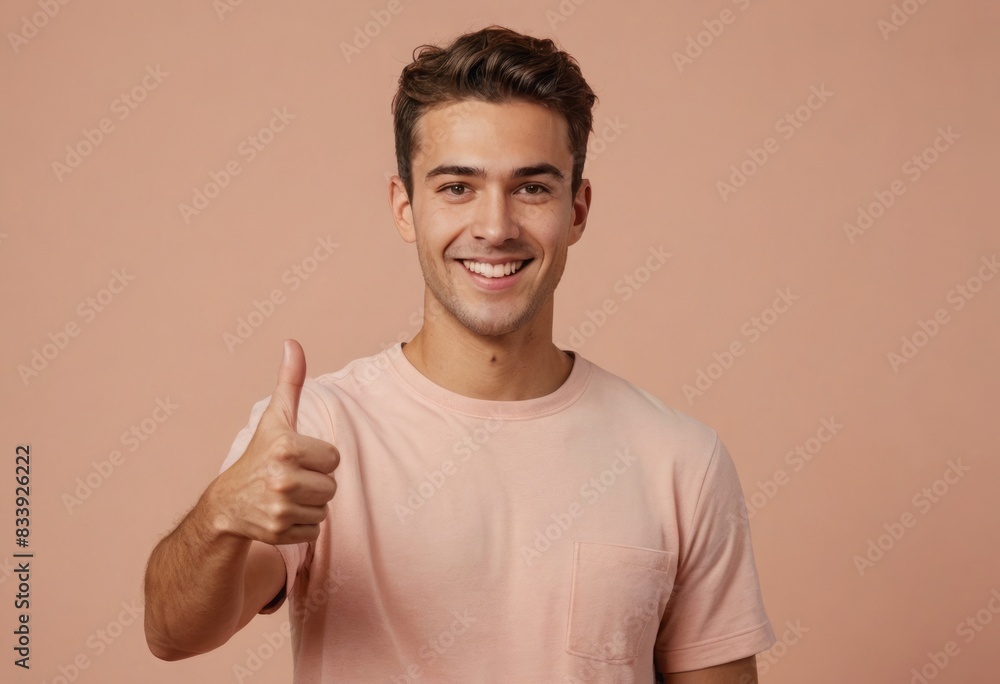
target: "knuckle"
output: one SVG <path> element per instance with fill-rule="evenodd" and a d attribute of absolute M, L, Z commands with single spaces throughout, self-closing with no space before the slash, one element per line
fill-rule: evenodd
<path fill-rule="evenodd" d="M 267 485 L 268 489 L 275 493 L 287 495 L 296 490 L 296 483 L 287 471 L 283 470 L 267 477 Z"/>
<path fill-rule="evenodd" d="M 288 505 L 281 501 L 277 501 L 270 504 L 267 511 L 270 521 L 282 526 L 286 527 L 291 514 Z"/>
<path fill-rule="evenodd" d="M 286 523 L 278 517 L 272 517 L 264 523 L 264 529 L 275 538 L 276 538 L 286 531 L 287 527 Z"/>
<path fill-rule="evenodd" d="M 285 462 L 295 461 L 298 448 L 298 444 L 295 434 L 287 431 L 283 431 L 277 435 L 272 443 L 276 459 Z"/>
<path fill-rule="evenodd" d="M 279 476 L 287 470 L 288 466 L 279 455 L 267 460 L 261 466 L 258 472 L 259 476 L 265 479 Z"/>

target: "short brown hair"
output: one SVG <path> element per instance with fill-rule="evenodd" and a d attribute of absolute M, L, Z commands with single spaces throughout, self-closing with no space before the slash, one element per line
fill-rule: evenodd
<path fill-rule="evenodd" d="M 577 61 L 566 52 L 559 50 L 552 40 L 534 38 L 497 25 L 493 25 L 478 31 L 462 35 L 445 48 L 424 44 L 413 51 L 414 61 L 402 69 L 397 92 L 392 102 L 397 170 L 409 197 L 413 198 L 412 158 L 415 150 L 415 131 L 418 120 L 429 109 L 467 99 L 496 103 L 526 101 L 553 108 L 565 117 L 569 132 L 569 146 L 573 157 L 572 192 L 574 197 L 581 184 L 588 140 L 593 124 L 592 109 L 597 97 L 585 80 Z"/>

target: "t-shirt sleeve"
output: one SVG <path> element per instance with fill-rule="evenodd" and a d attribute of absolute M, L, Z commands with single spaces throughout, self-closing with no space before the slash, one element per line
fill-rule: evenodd
<path fill-rule="evenodd" d="M 319 395 L 310 387 L 313 381 L 307 378 L 300 397 L 296 428 L 297 433 L 333 442 L 330 415 Z M 312 558 L 311 543 L 303 542 L 295 544 L 277 545 L 276 547 L 281 554 L 286 566 L 286 581 L 281 591 L 266 605 L 258 612 L 261 614 L 269 614 L 278 610 L 291 592 L 298 574 Z M 264 412 L 270 401 L 270 396 L 259 401 L 252 407 L 247 425 L 238 433 L 219 471 L 221 473 L 228 469 L 244 454 Z"/>
<path fill-rule="evenodd" d="M 752 547 L 748 515 L 736 468 L 725 446 L 716 434 L 715 444 L 699 487 L 696 480 L 689 497 L 678 505 L 680 555 L 674 587 L 658 632 L 654 655 L 658 672 L 677 672 L 702 669 L 747 657 L 765 650 L 775 643 L 775 637 L 764 607 Z"/>

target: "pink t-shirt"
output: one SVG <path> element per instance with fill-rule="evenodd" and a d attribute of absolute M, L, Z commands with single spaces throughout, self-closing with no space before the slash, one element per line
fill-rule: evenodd
<path fill-rule="evenodd" d="M 776 640 L 763 606 L 741 487 L 732 459 L 715 431 L 576 354 L 570 377 L 551 395 L 522 401 L 489 401 L 460 396 L 433 383 L 410 364 L 398 345 L 306 382 L 300 400 L 298 432 L 331 441 L 341 453 L 336 492 L 316 543 L 278 546 L 286 564 L 296 683 L 335 682 L 519 682 L 607 682 L 652 684 L 655 672 L 698 670 L 767 650 Z M 247 426 L 236 437 L 222 470 L 243 454 L 269 398 L 255 403 Z"/>

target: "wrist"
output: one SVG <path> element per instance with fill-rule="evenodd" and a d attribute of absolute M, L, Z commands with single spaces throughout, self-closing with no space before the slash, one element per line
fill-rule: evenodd
<path fill-rule="evenodd" d="M 251 540 L 239 530 L 239 522 L 242 518 L 239 503 L 231 496 L 227 496 L 218 485 L 218 480 L 214 480 L 206 489 L 198 501 L 192 513 L 199 537 L 211 544 L 241 542 L 248 547 Z"/>

